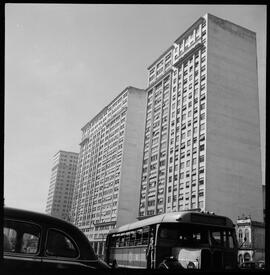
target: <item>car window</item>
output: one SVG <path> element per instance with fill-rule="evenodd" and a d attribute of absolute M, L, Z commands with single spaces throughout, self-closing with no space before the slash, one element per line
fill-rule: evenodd
<path fill-rule="evenodd" d="M 37 254 L 38 252 L 41 233 L 40 227 L 34 224 L 29 223 L 9 220 L 4 220 L 4 252 L 18 253 L 29 254 Z"/>
<path fill-rule="evenodd" d="M 48 256 L 63 257 L 72 258 L 76 258 L 79 254 L 73 242 L 70 237 L 59 231 L 51 229 L 49 229 L 48 234 L 46 246 L 46 253 Z"/>
<path fill-rule="evenodd" d="M 4 228 L 4 251 L 7 252 L 14 252 L 15 250 L 16 238 L 17 234 L 15 230 L 11 228 L 5 227 Z"/>

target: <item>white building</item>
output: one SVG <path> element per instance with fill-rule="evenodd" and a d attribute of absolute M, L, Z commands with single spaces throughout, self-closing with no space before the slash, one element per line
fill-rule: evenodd
<path fill-rule="evenodd" d="M 78 157 L 78 153 L 64 151 L 60 151 L 54 155 L 53 160 L 53 164 L 48 195 L 46 207 L 46 213 L 53 216 L 69 221 L 71 217 L 71 209 L 73 193 Z"/>
<path fill-rule="evenodd" d="M 212 15 L 208 14 L 200 18 L 189 28 L 148 68 L 149 74 L 146 123 L 144 144 L 143 163 L 141 179 L 141 192 L 139 210 L 139 219 L 165 212 L 178 211 L 185 209 L 199 208 L 229 217 L 236 221 L 237 217 L 243 213 L 249 213 L 259 221 L 263 220 L 261 181 L 260 133 L 257 66 L 256 37 L 254 32 Z"/>
<path fill-rule="evenodd" d="M 123 224 L 136 221 L 138 210 L 138 204 L 140 188 L 140 176 L 142 160 L 145 115 L 146 105 L 146 91 L 132 87 L 128 87 L 122 92 L 82 128 L 82 138 L 78 164 L 74 195 L 73 200 L 73 223 L 81 229 L 92 243 L 94 249 L 99 255 L 103 255 L 105 238 L 109 230 Z"/>

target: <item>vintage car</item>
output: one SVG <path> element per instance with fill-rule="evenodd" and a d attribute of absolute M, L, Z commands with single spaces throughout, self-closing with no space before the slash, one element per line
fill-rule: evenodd
<path fill-rule="evenodd" d="M 99 270 L 107 274 L 110 268 L 106 263 L 97 257 L 92 248 L 86 236 L 76 227 L 70 223 L 44 214 L 23 210 L 4 207 L 4 225 L 3 238 L 4 244 L 3 248 L 4 252 L 3 265 L 1 268 L 1 274 L 12 274 L 28 270 L 35 275 L 35 271 L 47 274 L 48 271 L 66 271 L 71 270 L 75 272 L 82 272 L 87 271 L 87 274 L 94 274 L 99 273 Z"/>
<path fill-rule="evenodd" d="M 256 261 L 258 262 L 251 261 L 248 261 L 241 263 L 239 267 L 241 268 L 239 269 L 246 269 L 250 270 L 255 269 L 264 269 L 265 267 L 264 261 Z"/>

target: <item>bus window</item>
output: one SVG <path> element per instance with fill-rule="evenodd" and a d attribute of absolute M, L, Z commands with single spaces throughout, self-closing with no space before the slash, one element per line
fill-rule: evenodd
<path fill-rule="evenodd" d="M 112 247 L 116 247 L 116 239 L 117 239 L 116 235 L 112 235 L 111 238 L 111 242 L 110 246 Z"/>
<path fill-rule="evenodd" d="M 236 244 L 234 243 L 234 239 L 232 231 L 230 230 L 217 229 L 215 230 L 210 230 L 210 236 L 211 242 L 213 247 L 219 247 L 234 248 Z"/>
<path fill-rule="evenodd" d="M 115 235 L 115 247 L 119 247 L 120 245 L 120 236 L 119 235 Z"/>
<path fill-rule="evenodd" d="M 143 228 L 142 241 L 143 246 L 144 245 L 148 244 L 149 231 L 149 227 L 145 227 Z"/>
<path fill-rule="evenodd" d="M 231 231 L 227 231 L 226 242 L 227 249 L 228 248 L 234 248 L 234 242 L 233 235 Z"/>
<path fill-rule="evenodd" d="M 207 229 L 202 227 L 191 225 L 193 226 L 187 225 L 182 225 L 179 229 L 179 226 L 175 225 L 165 225 L 160 228 L 159 234 L 160 240 L 166 240 L 169 245 L 168 241 L 170 241 L 171 245 L 190 246 L 203 245 L 207 245 L 208 243 L 208 236 Z"/>
<path fill-rule="evenodd" d="M 179 241 L 183 244 L 191 245 L 206 244 L 208 243 L 207 232 L 208 231 L 200 230 L 202 231 L 198 231 L 190 232 L 186 231 L 182 232 L 179 237 Z"/>
<path fill-rule="evenodd" d="M 219 247 L 223 247 L 224 245 L 223 236 L 223 232 L 219 230 L 214 230 L 210 232 L 210 235 L 212 246 Z"/>
<path fill-rule="evenodd" d="M 138 229 L 136 232 L 136 236 L 135 245 L 142 245 L 142 234 L 143 236 L 142 231 L 143 233 L 142 229 Z"/>
<path fill-rule="evenodd" d="M 124 246 L 129 246 L 130 244 L 130 233 L 128 232 L 129 233 L 125 233 L 124 238 L 125 236 Z"/>
<path fill-rule="evenodd" d="M 179 233 L 179 229 L 175 228 L 162 228 L 160 231 L 160 237 L 164 239 L 169 239 L 176 240 Z"/>
<path fill-rule="evenodd" d="M 137 232 L 134 231 L 130 232 L 130 235 L 129 246 L 134 246 L 135 244 L 136 233 Z"/>
<path fill-rule="evenodd" d="M 125 234 L 121 234 L 123 235 L 120 235 L 119 246 L 120 247 L 126 246 L 125 245 Z"/>

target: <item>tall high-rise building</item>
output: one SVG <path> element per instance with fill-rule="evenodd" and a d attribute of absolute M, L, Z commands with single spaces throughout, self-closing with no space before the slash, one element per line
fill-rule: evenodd
<path fill-rule="evenodd" d="M 231 217 L 234 221 L 243 214 L 248 215 L 259 222 L 263 220 L 261 184 L 260 132 L 257 69 L 256 36 L 254 32 L 232 23 L 209 14 L 200 18 L 190 27 L 152 64 L 148 67 L 149 75 L 146 121 L 139 212 L 139 219 L 166 212 L 176 211 L 199 208 Z"/>
<path fill-rule="evenodd" d="M 78 153 L 62 151 L 60 151 L 54 155 L 53 160 L 53 164 L 51 176 L 47 201 L 46 208 L 46 213 L 53 216 L 60 218 L 67 221 L 71 221 L 71 210 L 73 193 L 75 180 L 76 170 L 78 158 Z"/>
<path fill-rule="evenodd" d="M 131 87 L 127 87 L 110 103 L 104 108 L 82 128 L 82 140 L 80 144 L 80 148 L 72 210 L 72 222 L 81 229 L 92 243 L 94 249 L 99 255 L 103 254 L 106 235 L 110 229 L 136 220 L 138 212 L 138 200 L 140 193 L 140 175 L 142 163 L 143 143 L 145 123 L 146 100 L 147 96 L 146 91 Z"/>

